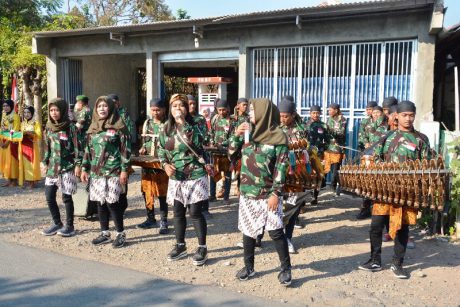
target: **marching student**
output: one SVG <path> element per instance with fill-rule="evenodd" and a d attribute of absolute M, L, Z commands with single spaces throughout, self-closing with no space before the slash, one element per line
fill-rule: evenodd
<path fill-rule="evenodd" d="M 128 176 L 128 167 L 130 156 L 130 136 L 127 129 L 116 108 L 114 101 L 106 96 L 101 96 L 96 101 L 93 112 L 92 121 L 87 133 L 87 140 L 82 165 L 81 181 L 86 182 L 90 179 L 89 190 L 90 201 L 98 201 L 98 212 L 101 229 L 100 235 L 91 242 L 95 245 L 98 245 L 111 242 L 111 235 L 109 229 L 109 213 L 114 222 L 117 234 L 112 244 L 113 248 L 119 248 L 125 245 L 126 237 L 123 218 L 124 208 L 120 202 L 120 196 L 123 191 L 123 186 L 127 186 Z"/>
<path fill-rule="evenodd" d="M 62 236 L 67 237 L 75 235 L 74 220 L 74 206 L 72 195 L 77 191 L 77 179 L 80 175 L 80 170 L 81 158 L 79 151 L 76 126 L 70 121 L 68 114 L 69 107 L 66 101 L 61 98 L 56 98 L 48 103 L 48 121 L 46 125 L 45 136 L 44 157 L 41 166 L 42 172 L 46 174 L 45 185 L 45 193 L 46 199 L 53 221 L 50 227 L 42 231 L 43 235 L 50 236 L 57 233 Z M 62 199 L 64 203 L 66 211 L 66 223 L 64 226 L 61 221 L 59 209 L 56 200 L 56 193 L 59 188 L 62 193 Z"/>

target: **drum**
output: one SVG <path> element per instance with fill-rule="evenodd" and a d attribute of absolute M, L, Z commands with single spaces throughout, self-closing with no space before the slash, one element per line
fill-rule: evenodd
<path fill-rule="evenodd" d="M 215 182 L 218 182 L 222 177 L 222 172 L 226 173 L 232 171 L 231 162 L 228 157 L 227 153 L 228 151 L 224 149 L 216 147 L 208 146 L 210 147 L 206 146 L 205 145 L 204 150 L 211 154 L 211 161 L 214 167 L 214 178 Z"/>
<path fill-rule="evenodd" d="M 159 159 L 152 156 L 146 155 L 143 155 L 139 156 L 132 156 L 131 159 L 131 164 L 137 166 L 139 166 L 143 168 L 157 169 L 161 169 L 162 170 L 161 164 Z"/>
<path fill-rule="evenodd" d="M 304 140 L 299 140 L 301 141 L 289 144 L 289 148 L 288 167 L 286 171 L 286 177 L 285 192 L 301 192 L 307 190 L 320 188 L 324 173 L 321 162 L 315 150 L 307 150 L 309 144 Z"/>

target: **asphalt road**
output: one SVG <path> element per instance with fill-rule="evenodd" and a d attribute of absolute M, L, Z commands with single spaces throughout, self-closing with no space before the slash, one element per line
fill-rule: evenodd
<path fill-rule="evenodd" d="M 271 302 L 259 298 L 233 292 L 218 287 L 202 286 L 195 286 L 169 281 L 136 271 L 91 261 L 82 260 L 46 251 L 0 241 L 0 306 L 129 306 L 222 306 L 271 306 L 280 305 L 280 302 Z"/>

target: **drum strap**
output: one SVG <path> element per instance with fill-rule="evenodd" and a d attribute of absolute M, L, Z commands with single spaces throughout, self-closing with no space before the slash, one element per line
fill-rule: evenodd
<path fill-rule="evenodd" d="M 183 139 L 182 135 L 178 132 L 177 131 L 177 135 L 180 141 L 195 155 L 198 160 L 198 162 L 204 165 L 206 165 L 205 159 L 200 155 L 198 155 L 196 151 Z"/>

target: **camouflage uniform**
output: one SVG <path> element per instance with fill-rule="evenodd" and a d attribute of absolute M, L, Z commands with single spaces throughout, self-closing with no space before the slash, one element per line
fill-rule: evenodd
<path fill-rule="evenodd" d="M 211 142 L 216 146 L 228 147 L 229 140 L 229 136 L 231 131 L 231 124 L 230 119 L 229 117 L 223 118 L 219 116 L 213 123 L 211 127 L 211 134 L 212 138 Z"/>
<path fill-rule="evenodd" d="M 204 145 L 205 145 L 209 144 L 210 140 L 209 134 L 207 126 L 206 120 L 203 115 L 198 114 L 194 116 L 193 117 L 194 124 L 198 126 L 200 132 L 203 137 L 204 141 Z"/>
<path fill-rule="evenodd" d="M 395 244 L 393 262 L 396 265 L 402 265 L 408 240 L 409 234 L 408 225 L 416 224 L 417 210 L 412 208 L 398 206 L 387 203 L 374 203 L 372 211 L 372 218 L 370 234 L 371 244 L 371 258 L 376 262 L 381 263 L 382 232 L 384 225 L 389 221 L 389 234 L 394 240 Z M 414 130 L 408 131 L 395 130 L 388 132 L 387 138 L 383 143 L 376 146 L 375 151 L 376 159 L 388 162 L 402 163 L 407 160 L 424 159 L 430 159 L 431 155 L 428 138 L 423 134 Z"/>
<path fill-rule="evenodd" d="M 358 139 L 358 148 L 362 150 L 364 150 L 367 143 L 369 143 L 368 134 L 372 126 L 372 118 L 373 117 L 369 116 L 361 120 L 359 128 Z"/>
<path fill-rule="evenodd" d="M 155 224 L 154 207 L 154 197 L 158 197 L 160 205 L 160 214 L 162 222 L 166 222 L 168 209 L 166 201 L 166 198 L 168 186 L 168 176 L 164 171 L 157 168 L 142 168 L 141 191 L 144 196 L 147 213 L 147 221 L 143 223 L 147 226 L 149 222 Z M 142 133 L 149 136 L 144 136 L 142 147 L 146 150 L 146 154 L 156 157 L 158 156 L 157 150 L 159 142 L 158 138 L 164 127 L 164 123 L 157 123 L 152 119 L 147 119 L 144 124 Z M 153 148 L 157 152 L 151 152 Z M 143 228 L 142 223 L 139 228 Z"/>
<path fill-rule="evenodd" d="M 242 151 L 241 185 L 240 188 L 241 195 L 240 200 L 238 224 L 238 228 L 248 237 L 255 238 L 262 233 L 264 228 L 269 231 L 283 228 L 282 216 L 283 214 L 281 205 L 287 165 L 287 155 L 288 149 L 286 145 L 268 145 L 253 143 L 251 140 L 249 144 L 243 144 L 243 138 L 238 136 L 232 135 L 230 139 L 229 148 L 229 155 L 235 155 L 238 151 Z M 268 198 L 272 195 L 277 195 L 279 202 L 277 211 L 269 211 L 266 204 Z"/>
<path fill-rule="evenodd" d="M 336 118 L 330 117 L 327 120 L 326 125 L 328 130 L 328 134 L 330 137 L 329 142 L 327 147 L 327 151 L 338 153 L 342 153 L 343 149 L 337 145 L 345 146 L 346 136 L 346 130 L 347 120 L 343 115 L 338 115 Z"/>
<path fill-rule="evenodd" d="M 61 188 L 62 192 L 67 195 L 74 194 L 77 188 L 77 180 L 73 173 L 75 166 L 79 166 L 81 163 L 81 157 L 78 142 L 76 128 L 74 124 L 70 124 L 68 128 L 64 131 L 53 132 L 47 128 L 45 131 L 44 157 L 42 162 L 47 166 L 45 185 L 56 185 Z"/>
<path fill-rule="evenodd" d="M 83 106 L 82 110 L 75 112 L 75 118 L 76 122 L 75 124 L 77 128 L 78 134 L 77 136 L 80 150 L 84 151 L 85 147 L 86 135 L 86 133 L 91 123 L 92 113 L 91 109 L 87 106 Z M 83 152 L 80 154 L 83 155 Z"/>
<path fill-rule="evenodd" d="M 130 136 L 132 136 L 132 134 L 135 129 L 135 125 L 131 118 L 130 117 L 129 112 L 123 107 L 121 107 L 117 109 L 121 118 L 125 124 Z"/>
<path fill-rule="evenodd" d="M 111 204 L 118 202 L 122 190 L 119 178 L 121 172 L 127 172 L 131 153 L 130 145 L 130 136 L 121 130 L 109 129 L 95 134 L 88 134 L 86 146 L 82 164 L 82 170 L 90 174 L 90 200 L 94 201 L 98 201 L 102 204 L 106 203 Z"/>
<path fill-rule="evenodd" d="M 369 124 L 369 127 L 366 132 L 366 138 L 368 142 L 368 143 L 372 144 L 380 140 L 383 136 L 387 134 L 388 128 L 388 124 L 385 116 L 379 117 L 376 121 Z"/>
<path fill-rule="evenodd" d="M 308 140 L 310 146 L 314 146 L 318 148 L 318 157 L 322 157 L 327 146 L 329 141 L 329 137 L 327 127 L 322 121 L 314 121 L 310 119 L 306 122 L 305 126 L 308 133 Z"/>

